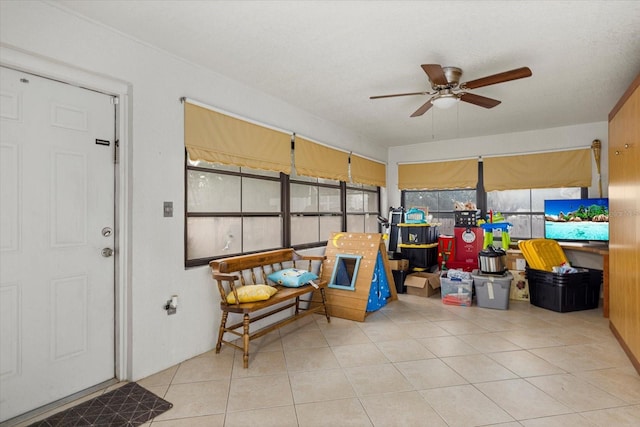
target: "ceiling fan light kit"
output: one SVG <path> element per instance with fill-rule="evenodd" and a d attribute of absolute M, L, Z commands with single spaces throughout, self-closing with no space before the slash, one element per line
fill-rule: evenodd
<path fill-rule="evenodd" d="M 451 93 L 451 94 L 438 95 L 434 96 L 431 100 L 431 104 L 440 109 L 447 109 L 452 107 L 458 103 L 460 99 L 455 94 Z"/>
<path fill-rule="evenodd" d="M 460 84 L 460 78 L 463 73 L 462 69 L 455 67 L 443 67 L 438 64 L 422 64 L 422 68 L 429 78 L 433 92 L 419 92 L 374 96 L 369 99 L 374 99 L 403 96 L 422 95 L 433 95 L 430 99 L 411 115 L 412 118 L 425 114 L 434 104 L 437 108 L 444 109 L 451 108 L 461 100 L 484 108 L 492 108 L 499 105 L 501 101 L 467 92 L 468 90 L 532 76 L 532 72 L 528 67 L 524 67 L 488 76 Z"/>

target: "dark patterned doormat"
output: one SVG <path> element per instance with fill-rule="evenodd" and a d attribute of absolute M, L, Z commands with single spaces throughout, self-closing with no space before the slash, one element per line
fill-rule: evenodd
<path fill-rule="evenodd" d="M 113 427 L 128 426 L 138 426 L 161 414 L 170 409 L 173 405 L 142 387 L 133 381 L 116 389 L 30 425 L 31 427 L 109 426 Z"/>

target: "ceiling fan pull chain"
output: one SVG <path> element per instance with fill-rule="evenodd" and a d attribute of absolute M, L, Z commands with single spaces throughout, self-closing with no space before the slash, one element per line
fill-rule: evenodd
<path fill-rule="evenodd" d="M 456 134 L 456 138 L 460 138 L 459 129 L 459 122 L 460 124 L 459 117 L 459 102 L 456 109 L 457 115 L 456 121 L 457 120 L 456 126 L 457 124 Z"/>
<path fill-rule="evenodd" d="M 434 121 L 435 110 L 432 110 L 432 115 L 431 113 L 432 121 L 432 128 L 431 126 L 432 134 L 432 139 L 435 139 Z"/>

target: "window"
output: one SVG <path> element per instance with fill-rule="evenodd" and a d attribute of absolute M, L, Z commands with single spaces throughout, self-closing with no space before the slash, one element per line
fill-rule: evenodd
<path fill-rule="evenodd" d="M 413 207 L 428 207 L 428 214 L 432 216 L 431 222 L 441 224 L 438 231 L 442 234 L 453 235 L 454 221 L 454 205 L 455 201 L 464 202 L 470 201 L 476 203 L 477 198 L 475 189 L 462 189 L 458 190 L 426 190 L 422 191 L 414 190 L 404 190 L 402 196 L 402 204 L 407 210 Z"/>
<path fill-rule="evenodd" d="M 204 265 L 216 258 L 285 247 L 300 249 L 324 246 L 330 233 L 338 231 L 379 232 L 377 218 L 380 208 L 378 187 L 347 183 L 339 181 L 278 173 L 190 160 L 187 155 L 185 175 L 185 266 Z"/>
<path fill-rule="evenodd" d="M 206 264 L 211 258 L 282 247 L 283 236 L 281 175 L 277 173 L 230 166 L 224 166 L 200 161 L 194 162 L 187 160 L 186 177 L 186 199 L 185 262 L 186 266 Z"/>
<path fill-rule="evenodd" d="M 375 233 L 379 232 L 379 224 L 377 218 L 380 212 L 379 191 L 378 187 L 352 183 L 346 185 L 346 208 L 347 224 L 346 231 L 369 233 Z"/>
<path fill-rule="evenodd" d="M 487 201 L 487 209 L 499 212 L 504 216 L 506 221 L 514 225 L 509 233 L 511 238 L 520 239 L 540 238 L 544 237 L 544 199 L 563 199 L 580 198 L 583 193 L 583 189 L 579 187 L 569 188 L 531 189 L 493 191 L 486 193 Z"/>
<path fill-rule="evenodd" d="M 342 231 L 343 210 L 341 206 L 341 192 L 340 181 L 300 176 L 292 176 L 290 182 L 290 212 L 291 246 L 309 245 L 313 246 L 327 239 L 331 231 Z"/>
<path fill-rule="evenodd" d="M 544 199 L 568 199 L 586 197 L 588 189 L 577 187 L 570 188 L 531 189 L 494 191 L 485 193 L 474 190 L 459 190 L 403 191 L 403 206 L 407 209 L 414 207 L 428 207 L 433 222 L 442 224 L 439 228 L 440 234 L 453 235 L 454 226 L 453 207 L 454 201 L 473 201 L 478 206 L 486 205 L 488 210 L 501 213 L 507 222 L 514 224 L 509 234 L 512 239 L 521 239 L 540 238 L 544 237 Z M 481 199 L 486 197 L 486 203 Z"/>

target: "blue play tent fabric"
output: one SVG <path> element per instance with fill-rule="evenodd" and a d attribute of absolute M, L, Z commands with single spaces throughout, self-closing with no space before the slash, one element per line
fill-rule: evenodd
<path fill-rule="evenodd" d="M 387 301 L 391 294 L 387 277 L 381 253 L 378 251 L 374 274 L 370 289 L 369 297 L 366 309 L 367 312 L 375 311 L 386 305 Z"/>

